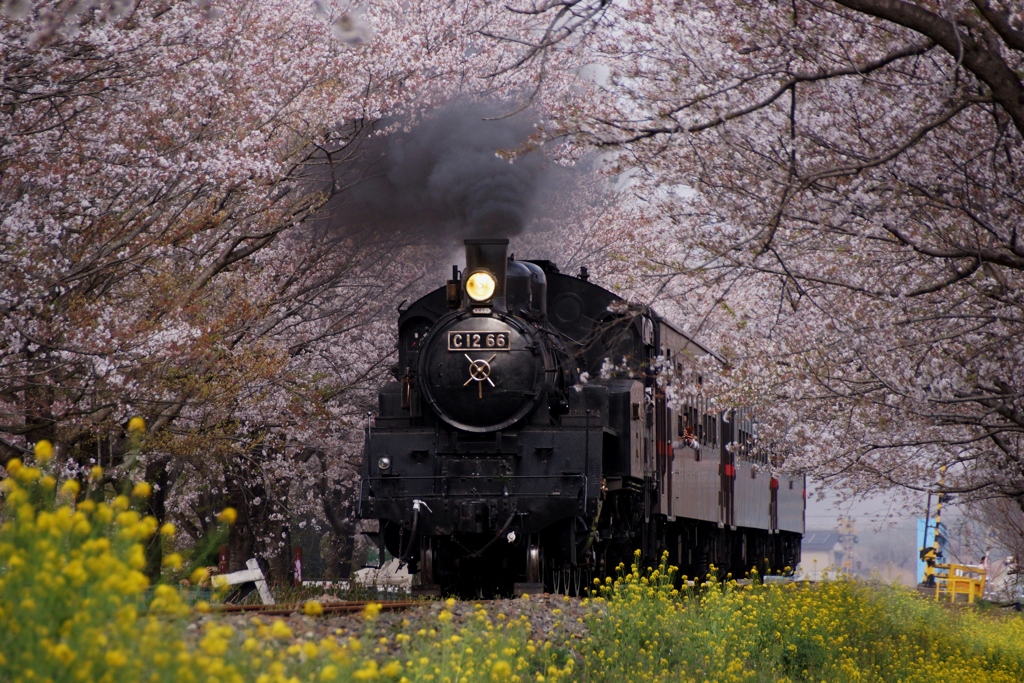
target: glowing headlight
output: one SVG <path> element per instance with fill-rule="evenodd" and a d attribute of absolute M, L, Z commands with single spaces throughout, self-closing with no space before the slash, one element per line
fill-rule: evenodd
<path fill-rule="evenodd" d="M 466 291 L 471 299 L 478 302 L 487 300 L 493 296 L 495 289 L 495 281 L 493 277 L 487 273 L 483 272 L 478 272 L 471 275 L 466 282 Z"/>

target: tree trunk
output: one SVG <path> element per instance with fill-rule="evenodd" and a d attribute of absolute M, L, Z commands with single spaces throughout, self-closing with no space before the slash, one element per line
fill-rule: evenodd
<path fill-rule="evenodd" d="M 157 519 L 158 530 L 148 541 L 145 548 L 146 562 L 145 574 L 149 577 L 151 584 L 155 584 L 160 580 L 163 556 L 163 537 L 158 528 L 164 524 L 166 517 L 166 500 L 169 484 L 166 458 L 158 458 L 148 464 L 145 471 L 145 480 L 154 486 L 152 492 L 147 501 L 147 514 Z"/>

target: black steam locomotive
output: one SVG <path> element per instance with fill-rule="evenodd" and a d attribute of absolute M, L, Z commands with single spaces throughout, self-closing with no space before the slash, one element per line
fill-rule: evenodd
<path fill-rule="evenodd" d="M 723 573 L 796 567 L 804 525 L 805 485 L 802 478 L 773 478 L 752 446 L 757 424 L 740 410 L 715 414 L 698 398 L 670 406 L 654 374 L 655 363 L 684 365 L 709 352 L 647 308 L 634 306 L 588 281 L 585 269 L 576 277 L 561 274 L 552 262 L 507 259 L 507 239 L 466 240 L 466 269 L 443 286 L 400 311 L 397 381 L 386 383 L 379 393 L 379 415 L 367 430 L 358 516 L 379 522 L 376 541 L 417 573 L 424 588 L 470 596 L 507 594 L 515 590 L 576 592 L 593 576 L 606 576 L 639 549 L 644 563 L 655 563 L 665 549 L 684 574 L 703 577 L 713 565 Z M 600 379 L 602 365 L 612 361 L 619 364 L 609 379 Z"/>

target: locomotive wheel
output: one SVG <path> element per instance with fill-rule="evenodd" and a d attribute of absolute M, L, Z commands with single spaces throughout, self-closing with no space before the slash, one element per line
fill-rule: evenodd
<path fill-rule="evenodd" d="M 528 537 L 526 545 L 526 581 L 529 583 L 543 583 L 544 577 L 544 572 L 543 551 L 539 541 L 539 534 L 533 534 Z"/>
<path fill-rule="evenodd" d="M 421 578 L 421 585 L 427 586 L 438 584 L 435 566 L 435 551 L 432 537 L 422 537 L 420 545 L 420 555 L 419 566 Z"/>

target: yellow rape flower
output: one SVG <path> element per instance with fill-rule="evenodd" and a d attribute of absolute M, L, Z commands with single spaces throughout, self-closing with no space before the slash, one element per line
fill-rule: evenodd
<path fill-rule="evenodd" d="M 92 467 L 90 471 L 90 479 L 94 480 L 98 480 L 102 478 L 103 474 L 103 468 L 97 464 L 96 466 Z"/>
<path fill-rule="evenodd" d="M 76 655 L 66 643 L 59 643 L 53 648 L 52 653 L 62 664 L 67 665 L 75 659 Z"/>
<path fill-rule="evenodd" d="M 318 616 L 322 614 L 324 610 L 322 605 L 319 601 L 311 600 L 304 603 L 303 610 L 304 613 L 309 616 Z"/>
<path fill-rule="evenodd" d="M 71 498 L 76 497 L 80 490 L 80 485 L 75 479 L 68 479 L 60 486 L 60 494 L 66 497 Z"/>
<path fill-rule="evenodd" d="M 100 503 L 96 505 L 94 513 L 94 519 L 102 524 L 108 524 L 113 520 L 114 512 L 111 507 L 104 503 Z"/>
<path fill-rule="evenodd" d="M 217 520 L 219 523 L 223 523 L 229 525 L 234 525 L 237 520 L 237 511 L 231 507 L 227 507 L 218 515 Z"/>
<path fill-rule="evenodd" d="M 127 430 L 131 433 L 140 434 L 144 432 L 146 428 L 146 424 L 145 419 L 140 416 L 134 416 L 129 420 Z"/>
<path fill-rule="evenodd" d="M 105 653 L 104 659 L 107 664 L 112 667 L 121 667 L 128 663 L 128 657 L 122 650 L 112 650 Z"/>
<path fill-rule="evenodd" d="M 135 511 L 126 511 L 118 514 L 115 519 L 116 523 L 121 527 L 131 527 L 139 523 L 140 519 L 139 513 Z"/>
<path fill-rule="evenodd" d="M 376 603 L 371 602 L 366 605 L 363 611 L 364 617 L 368 620 L 372 620 L 376 619 L 380 612 L 382 608 L 382 604 Z"/>
<path fill-rule="evenodd" d="M 14 475 L 17 480 L 24 484 L 29 484 L 41 478 L 42 474 L 40 469 L 33 467 L 20 467 Z"/>
<path fill-rule="evenodd" d="M 271 625 L 270 632 L 273 637 L 282 640 L 291 639 L 294 635 L 292 630 L 281 620 L 277 618 Z"/>
<path fill-rule="evenodd" d="M 144 550 L 141 544 L 135 544 L 130 549 L 128 555 L 128 564 L 135 569 L 142 569 L 146 563 Z"/>
<path fill-rule="evenodd" d="M 49 441 L 44 439 L 37 442 L 34 447 L 34 454 L 37 461 L 44 464 L 52 458 L 54 454 L 54 449 L 52 443 Z"/>
<path fill-rule="evenodd" d="M 140 481 L 133 488 L 131 493 L 132 497 L 144 499 L 149 497 L 152 492 L 152 487 L 148 482 Z"/>
<path fill-rule="evenodd" d="M 367 660 L 360 669 L 356 670 L 352 675 L 357 680 L 371 680 L 379 678 L 380 674 L 376 660 Z"/>
<path fill-rule="evenodd" d="M 160 531 L 161 535 L 168 537 L 174 537 L 176 533 L 176 527 L 173 523 L 167 522 L 160 527 Z"/>

